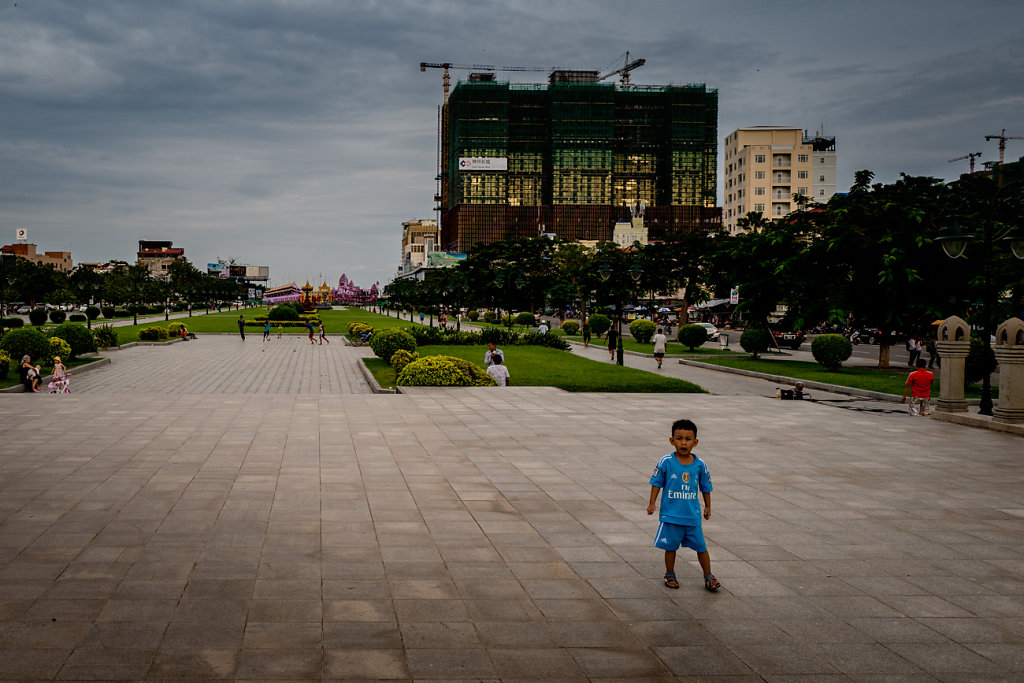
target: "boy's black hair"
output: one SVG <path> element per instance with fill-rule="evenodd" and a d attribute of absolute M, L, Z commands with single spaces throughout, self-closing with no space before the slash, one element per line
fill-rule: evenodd
<path fill-rule="evenodd" d="M 674 436 L 675 432 L 680 429 L 690 431 L 692 431 L 695 437 L 697 436 L 697 428 L 694 422 L 688 419 L 681 419 L 675 421 L 672 425 L 671 432 L 671 436 Z"/>
<path fill-rule="evenodd" d="M 918 359 L 916 363 L 916 367 L 921 368 L 925 368 L 926 366 L 926 362 L 922 359 Z"/>

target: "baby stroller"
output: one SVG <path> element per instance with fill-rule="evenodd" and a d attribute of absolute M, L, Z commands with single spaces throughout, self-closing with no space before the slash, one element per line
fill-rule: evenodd
<path fill-rule="evenodd" d="M 53 394 L 70 394 L 70 374 L 66 374 L 63 378 L 51 381 L 48 385 L 49 390 L 48 393 Z"/>

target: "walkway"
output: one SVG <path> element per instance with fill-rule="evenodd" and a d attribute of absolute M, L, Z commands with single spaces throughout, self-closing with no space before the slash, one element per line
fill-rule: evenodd
<path fill-rule="evenodd" d="M 349 395 L 324 390 L 320 372 L 354 361 L 360 349 L 279 344 L 208 335 L 193 343 L 120 351 L 110 368 L 84 373 L 71 396 L 0 394 L 0 677 L 12 679 L 178 679 L 603 680 L 623 678 L 751 681 L 1018 680 L 1024 675 L 1024 485 L 1018 437 L 893 414 L 860 413 L 774 400 L 736 385 L 718 395 L 570 394 L 547 388 L 413 389 L 408 395 Z M 715 485 L 713 516 L 704 526 L 721 592 L 705 592 L 692 553 L 679 556 L 680 590 L 664 588 L 661 552 L 650 546 L 656 520 L 645 514 L 651 467 L 667 449 L 668 424 L 683 415 L 694 418 Z M 261 364 L 277 372 L 293 363 L 298 378 L 281 393 L 264 393 L 231 374 Z M 195 366 L 195 376 L 173 383 L 174 369 Z M 206 371 L 226 365 L 222 379 Z"/>

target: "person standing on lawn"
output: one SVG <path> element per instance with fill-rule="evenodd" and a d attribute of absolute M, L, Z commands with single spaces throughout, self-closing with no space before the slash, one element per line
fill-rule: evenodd
<path fill-rule="evenodd" d="M 503 351 L 496 348 L 496 344 L 492 342 L 488 343 L 488 349 L 485 353 L 484 360 L 485 368 L 491 365 L 495 356 L 499 356 L 503 358 Z"/>
<path fill-rule="evenodd" d="M 653 545 L 665 551 L 665 585 L 672 589 L 680 588 L 674 570 L 677 550 L 681 545 L 695 550 L 702 570 L 706 589 L 713 592 L 722 586 L 711 571 L 710 557 L 703 534 L 701 516 L 705 520 L 710 519 L 712 485 L 709 471 L 705 463 L 691 452 L 698 445 L 696 424 L 689 420 L 683 419 L 673 422 L 670 443 L 675 450 L 660 459 L 650 480 L 651 491 L 647 514 L 654 514 L 659 493 L 661 497 L 660 522 Z M 703 497 L 704 507 L 702 516 L 698 493 Z"/>
<path fill-rule="evenodd" d="M 615 362 L 615 354 L 618 337 L 618 333 L 616 321 L 613 321 L 612 324 L 607 333 L 607 347 L 610 359 L 611 362 Z"/>
<path fill-rule="evenodd" d="M 591 338 L 591 329 L 590 325 L 589 318 L 584 318 L 581 330 L 584 347 L 588 349 Z"/>
<path fill-rule="evenodd" d="M 667 337 L 663 332 L 662 328 L 659 327 L 652 339 L 654 347 L 654 356 L 657 362 L 658 369 L 661 369 L 663 360 L 667 346 Z"/>
<path fill-rule="evenodd" d="M 491 365 L 487 367 L 487 373 L 494 379 L 498 386 L 510 386 L 510 375 L 508 369 L 503 364 L 503 357 L 501 353 L 494 353 L 491 357 Z"/>
<path fill-rule="evenodd" d="M 926 369 L 926 360 L 918 358 L 917 363 L 917 370 L 911 373 L 908 377 L 900 403 L 905 403 L 908 390 L 911 394 L 911 401 L 908 412 L 912 416 L 929 416 L 930 390 L 934 377 L 933 373 Z"/>

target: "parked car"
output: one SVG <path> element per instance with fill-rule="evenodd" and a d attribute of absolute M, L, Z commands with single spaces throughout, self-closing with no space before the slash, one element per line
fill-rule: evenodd
<path fill-rule="evenodd" d="M 877 344 L 880 342 L 882 330 L 877 327 L 864 327 L 859 330 L 859 337 L 860 343 Z M 901 332 L 896 330 L 890 330 L 890 343 L 903 340 L 905 339 L 905 335 Z"/>
<path fill-rule="evenodd" d="M 704 322 L 699 322 L 695 324 L 704 328 L 707 332 L 707 339 L 710 341 L 717 341 L 720 337 L 720 333 L 719 329 L 710 323 Z"/>
<path fill-rule="evenodd" d="M 17 309 L 17 313 L 20 314 L 27 314 L 32 310 L 32 306 L 22 306 L 21 307 Z"/>
<path fill-rule="evenodd" d="M 801 331 L 790 332 L 777 330 L 773 330 L 773 335 L 777 344 L 781 347 L 788 347 L 794 350 L 798 350 L 805 340 L 805 334 Z"/>

